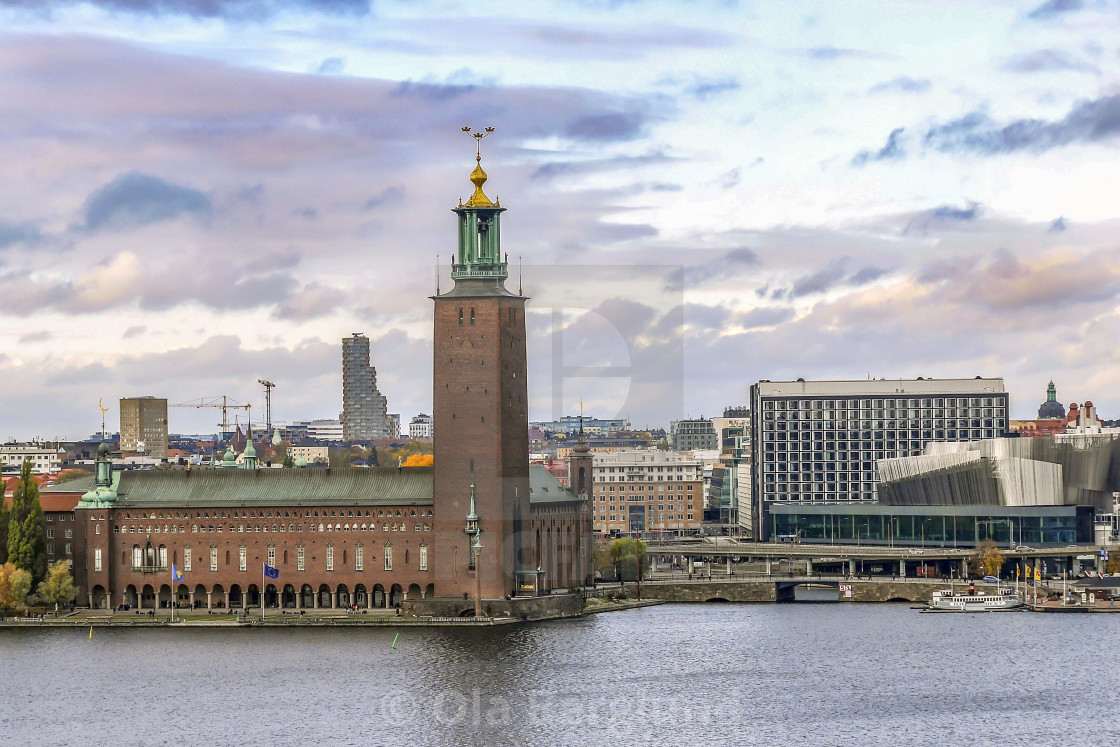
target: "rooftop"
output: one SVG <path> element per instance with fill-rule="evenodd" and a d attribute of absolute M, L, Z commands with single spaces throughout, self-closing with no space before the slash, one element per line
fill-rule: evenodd
<path fill-rule="evenodd" d="M 936 379 L 932 378 L 813 381 L 761 381 L 756 384 L 759 394 L 764 397 L 787 396 L 835 396 L 898 395 L 967 394 L 1004 393 L 1006 389 L 1002 378 L 977 378 L 968 379 Z"/>

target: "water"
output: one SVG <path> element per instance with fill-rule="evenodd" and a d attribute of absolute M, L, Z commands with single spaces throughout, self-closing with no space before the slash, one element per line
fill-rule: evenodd
<path fill-rule="evenodd" d="M 924 616 L 904 605 L 831 605 L 669 605 L 536 625 L 491 629 L 402 629 L 396 651 L 389 648 L 396 631 L 387 629 L 129 630 L 56 630 L 0 630 L 0 744 L 58 745 L 351 744 L 758 744 L 855 745 L 956 744 L 1114 744 L 1120 741 L 1120 668 L 1116 667 L 1120 616 L 1010 613 Z"/>

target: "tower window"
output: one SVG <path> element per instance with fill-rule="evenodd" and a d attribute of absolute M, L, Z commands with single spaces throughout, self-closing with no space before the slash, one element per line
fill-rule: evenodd
<path fill-rule="evenodd" d="M 475 308 L 471 306 L 470 311 L 470 324 L 473 325 L 475 324 Z"/>
<path fill-rule="evenodd" d="M 460 326 L 462 326 L 463 325 L 464 317 L 463 309 L 461 307 L 458 312 L 458 321 Z"/>

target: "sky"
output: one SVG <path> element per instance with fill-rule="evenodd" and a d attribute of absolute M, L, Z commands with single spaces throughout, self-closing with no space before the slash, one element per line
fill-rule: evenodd
<path fill-rule="evenodd" d="M 254 422 L 264 418 L 262 378 L 272 380 L 274 420 L 336 418 L 341 407 L 341 338 L 360 331 L 370 336 L 380 389 L 404 421 L 431 408 L 432 295 L 438 280 L 446 290 L 457 231 L 452 207 L 470 194 L 475 145 L 459 128 L 496 128 L 482 144 L 487 193 L 503 202 L 502 245 L 529 303 L 530 418 L 548 419 L 577 411 L 653 427 L 747 403 L 750 383 L 760 380 L 1004 376 L 1015 418 L 1033 417 L 1052 377 L 1061 402 L 1093 400 L 1103 417 L 1120 417 L 1120 237 L 1115 195 L 1120 194 L 1120 3 L 1109 0 L 993 0 L 776 2 L 604 0 L 498 3 L 374 0 L 0 0 L 0 438 L 82 438 L 100 429 L 99 399 L 111 405 L 106 426 L 116 430 L 118 397 L 154 394 L 177 404 L 221 394 L 253 405 Z M 180 407 L 170 411 L 171 432 L 213 433 L 217 412 Z"/>

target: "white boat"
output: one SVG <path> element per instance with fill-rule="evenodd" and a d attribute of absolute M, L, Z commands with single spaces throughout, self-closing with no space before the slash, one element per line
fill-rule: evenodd
<path fill-rule="evenodd" d="M 928 609 L 934 611 L 981 612 L 1015 609 L 1023 606 L 1023 601 L 1018 593 L 1012 588 L 1000 588 L 996 594 L 957 593 L 954 589 L 947 589 L 935 591 Z"/>

